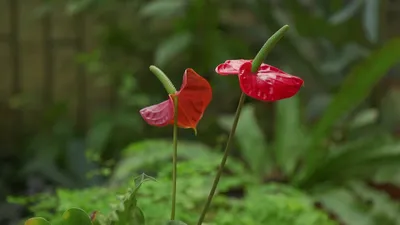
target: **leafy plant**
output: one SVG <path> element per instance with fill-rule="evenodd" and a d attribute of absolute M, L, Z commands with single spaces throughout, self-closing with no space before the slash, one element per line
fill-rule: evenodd
<path fill-rule="evenodd" d="M 312 199 L 303 193 L 288 186 L 271 184 L 261 187 L 251 187 L 246 185 L 246 171 L 239 172 L 236 168 L 244 167 L 240 161 L 233 159 L 227 165 L 227 171 L 235 171 L 235 176 L 227 175 L 221 181 L 218 194 L 207 218 L 212 222 L 207 224 L 217 224 L 226 225 L 239 222 L 249 224 L 256 224 L 265 223 L 264 218 L 269 218 L 267 222 L 275 222 L 279 224 L 314 224 L 330 225 L 334 224 L 325 213 L 313 207 Z M 190 224 L 195 223 L 205 197 L 207 197 L 210 181 L 222 155 L 210 149 L 199 144 L 191 143 L 194 148 L 184 148 L 190 152 L 200 151 L 201 157 L 195 156 L 184 159 L 179 163 L 178 172 L 178 189 L 177 214 L 181 220 Z M 49 216 L 42 216 L 56 222 L 59 214 L 72 205 L 83 209 L 87 212 L 97 211 L 96 222 L 107 224 L 107 215 L 112 215 L 116 205 L 122 204 L 119 200 L 115 198 L 115 193 L 121 193 L 128 185 L 130 178 L 129 177 L 119 177 L 119 182 L 112 185 L 75 190 L 62 189 L 57 191 L 57 195 L 43 198 L 36 204 L 41 205 L 51 200 L 54 204 L 45 208 L 30 208 L 34 210 L 41 210 L 34 212 L 36 216 L 42 215 L 43 211 L 50 212 L 55 209 L 56 213 Z M 170 213 L 170 194 L 171 170 L 170 163 L 161 158 L 140 165 L 160 164 L 157 182 L 147 182 L 142 185 L 136 195 L 138 207 L 142 209 L 147 224 L 163 224 Z M 137 147 L 130 155 L 125 155 L 126 159 L 134 159 L 139 161 L 147 159 L 146 154 L 140 155 L 139 152 L 146 153 L 151 149 L 155 152 L 163 153 L 170 146 L 168 141 L 156 140 L 133 144 Z M 244 195 L 239 198 L 224 194 L 240 187 L 246 187 Z M 119 170 L 126 168 L 131 173 L 135 171 L 122 165 Z M 139 150 L 140 146 L 144 146 L 143 150 Z M 165 148 L 159 148 L 164 144 Z M 189 144 L 180 146 L 191 146 Z"/>
<path fill-rule="evenodd" d="M 400 39 L 394 39 L 383 46 L 362 62 L 353 68 L 345 80 L 340 90 L 333 98 L 322 117 L 313 127 L 307 127 L 304 122 L 300 105 L 300 99 L 296 97 L 278 102 L 276 106 L 275 135 L 273 141 L 265 144 L 265 139 L 260 129 L 253 125 L 258 123 L 254 111 L 254 106 L 250 104 L 244 107 L 243 124 L 239 124 L 239 130 L 243 130 L 235 135 L 242 155 L 254 177 L 252 180 L 259 184 L 270 179 L 277 179 L 303 189 L 311 193 L 316 193 L 320 196 L 327 189 L 340 188 L 352 181 L 372 180 L 379 174 L 389 169 L 393 172 L 393 165 L 397 163 L 400 157 L 399 142 L 395 140 L 388 134 L 380 129 L 373 116 L 363 117 L 365 111 L 358 110 L 350 114 L 348 112 L 355 109 L 367 96 L 377 81 L 394 65 L 399 62 L 400 56 L 397 52 L 400 48 Z M 331 131 L 350 137 L 346 142 L 336 143 L 331 140 Z M 360 137 L 351 137 L 352 133 L 357 132 L 367 127 L 376 131 Z M 223 128 L 227 129 L 232 123 L 233 117 L 222 117 L 219 122 Z M 353 223 L 364 224 L 364 222 L 350 219 L 344 215 L 343 220 L 347 223 Z M 263 170 L 255 170 L 254 165 L 263 165 L 267 161 L 271 166 L 264 166 Z M 263 144 L 255 147 L 244 143 L 249 142 Z M 257 157 L 249 158 L 247 154 L 254 151 Z M 253 127 L 252 131 L 245 131 L 245 127 Z M 397 220 L 392 218 L 392 222 L 397 224 Z M 365 187 L 366 190 L 372 191 L 370 187 Z M 368 220 L 365 224 L 370 224 L 372 220 Z M 336 127 L 339 121 L 340 128 Z M 342 212 L 338 212 L 340 218 Z M 372 204 L 379 204 L 373 201 Z"/>
<path fill-rule="evenodd" d="M 109 202 L 110 198 L 113 194 L 110 194 L 109 189 L 99 188 L 86 189 L 75 192 L 66 190 L 59 190 L 58 193 L 57 200 L 60 201 L 57 211 L 64 211 L 64 208 L 68 208 L 64 213 L 61 219 L 54 215 L 49 222 L 41 216 L 38 216 L 42 211 L 36 211 L 37 216 L 33 218 L 29 219 L 24 223 L 27 225 L 46 225 L 50 224 L 55 225 L 74 225 L 78 224 L 87 225 L 92 225 L 92 222 L 101 225 L 131 225 L 145 224 L 144 215 L 142 211 L 137 205 L 137 193 L 143 182 L 154 179 L 143 174 L 135 179 L 134 188 L 129 188 L 127 192 L 117 197 L 118 202 L 114 200 L 115 203 Z M 70 208 L 71 203 L 75 205 L 81 205 L 81 207 L 88 209 L 93 212 L 91 220 L 82 208 Z M 55 205 L 47 205 L 47 210 L 54 209 Z M 76 197 L 89 196 L 78 201 Z M 48 198 L 42 200 L 38 203 L 48 202 Z M 104 206 L 108 204 L 108 208 Z M 97 213 L 101 210 L 99 214 Z"/>

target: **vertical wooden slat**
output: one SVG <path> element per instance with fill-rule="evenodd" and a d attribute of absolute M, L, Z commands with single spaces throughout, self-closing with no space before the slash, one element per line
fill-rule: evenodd
<path fill-rule="evenodd" d="M 77 65 L 76 80 L 77 84 L 77 106 L 76 111 L 77 109 L 76 116 L 76 128 L 79 133 L 83 133 L 86 129 L 87 111 L 87 80 L 84 67 L 80 64 L 81 65 Z M 81 14 L 76 17 L 74 23 L 74 28 L 76 37 L 75 46 L 78 54 L 85 52 L 85 45 L 86 35 L 85 28 L 86 30 L 85 21 L 85 17 Z"/>
<path fill-rule="evenodd" d="M 44 72 L 43 91 L 43 103 L 45 107 L 46 107 L 53 103 L 53 88 L 54 82 L 53 73 L 54 57 L 53 53 L 52 24 L 52 18 L 51 14 L 46 14 L 42 21 L 43 49 L 44 58 L 43 63 Z"/>
<path fill-rule="evenodd" d="M 19 37 L 20 39 L 19 30 L 19 0 L 10 0 L 10 12 L 11 10 L 10 19 L 10 25 L 11 29 L 10 36 L 11 51 L 12 65 L 13 76 L 12 83 L 12 91 L 13 95 L 19 94 L 21 91 L 21 74 L 20 67 L 21 69 L 20 60 L 20 52 Z"/>
<path fill-rule="evenodd" d="M 12 89 L 12 96 L 14 97 L 20 94 L 22 90 L 21 85 L 21 72 L 20 49 L 20 41 L 19 23 L 20 25 L 19 18 L 19 0 L 9 0 L 10 8 L 10 56 L 12 64 L 12 81 L 11 85 Z M 20 137 L 23 123 L 23 119 L 22 112 L 18 109 L 14 109 L 13 116 L 13 125 L 11 133 L 12 133 L 13 147 L 11 148 L 15 149 L 17 148 L 17 144 Z"/>

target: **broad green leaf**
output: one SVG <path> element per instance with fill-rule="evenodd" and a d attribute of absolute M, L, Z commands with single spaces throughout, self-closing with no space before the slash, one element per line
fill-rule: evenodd
<path fill-rule="evenodd" d="M 338 215 L 341 220 L 347 224 L 368 225 L 374 225 L 371 215 L 364 213 L 360 207 L 358 200 L 351 192 L 343 188 L 341 189 L 333 189 L 327 192 L 319 192 L 315 194 L 316 201 L 321 202 L 324 208 L 337 215 Z"/>
<path fill-rule="evenodd" d="M 180 53 L 184 51 L 190 45 L 192 40 L 192 36 L 190 33 L 186 32 L 181 32 L 183 33 L 179 33 L 175 34 L 167 39 L 163 42 L 161 44 L 157 49 L 155 55 L 155 64 L 161 66 L 162 66 L 166 65 L 169 61 L 173 61 L 176 56 Z"/>
<path fill-rule="evenodd" d="M 275 151 L 276 158 L 279 165 L 284 171 L 286 175 L 287 174 L 293 171 L 297 160 L 301 153 L 300 151 L 303 149 L 304 140 L 302 131 L 301 127 L 300 102 L 298 95 L 294 96 L 294 97 L 277 102 L 277 114 L 276 112 L 277 117 L 275 125 L 276 134 Z"/>
<path fill-rule="evenodd" d="M 372 53 L 366 60 L 354 67 L 350 73 L 345 79 L 340 89 L 326 110 L 326 112 L 315 127 L 313 131 L 314 141 L 321 141 L 327 135 L 334 124 L 344 113 L 360 103 L 365 99 L 379 79 L 385 75 L 390 68 L 400 62 L 400 37 L 387 42 L 382 48 Z"/>
<path fill-rule="evenodd" d="M 169 221 L 165 224 L 168 225 L 187 225 L 187 224 L 181 221 L 173 220 Z"/>
<path fill-rule="evenodd" d="M 400 186 L 400 169 L 398 165 L 394 164 L 390 165 L 387 165 L 379 169 L 376 173 L 376 174 L 370 179 L 376 183 L 390 183 L 397 186 Z"/>
<path fill-rule="evenodd" d="M 390 88 L 385 95 L 385 98 L 381 100 L 380 105 L 380 123 L 385 129 L 390 130 L 395 130 L 400 122 L 400 90 L 397 88 Z"/>
<path fill-rule="evenodd" d="M 371 43 L 375 43 L 378 41 L 379 33 L 379 25 L 380 17 L 379 12 L 381 11 L 380 6 L 380 1 L 382 0 L 365 0 L 365 7 L 363 17 L 363 25 L 368 39 Z"/>
<path fill-rule="evenodd" d="M 236 130 L 235 137 L 240 147 L 241 153 L 246 162 L 250 167 L 253 173 L 255 173 L 259 178 L 265 173 L 267 169 L 271 168 L 272 164 L 272 160 L 268 152 L 268 147 L 262 131 L 255 117 L 254 108 L 252 105 L 245 105 L 242 110 L 241 116 Z M 220 117 L 218 121 L 222 128 L 228 131 L 230 130 L 233 122 L 233 116 L 227 116 L 223 117 Z"/>
<path fill-rule="evenodd" d="M 114 125 L 113 121 L 107 120 L 103 120 L 101 121 L 96 123 L 88 132 L 87 138 L 86 140 L 91 151 L 98 153 L 102 152 L 104 148 L 108 142 L 113 130 L 114 126 Z"/>
<path fill-rule="evenodd" d="M 398 211 L 400 206 L 398 202 L 394 200 L 386 193 L 372 188 L 363 183 L 359 182 L 353 182 L 349 184 L 350 189 L 355 193 L 357 193 L 357 196 L 366 202 L 370 202 L 369 206 L 369 211 L 368 213 L 378 217 L 384 216 L 390 220 L 392 220 L 394 225 L 394 221 L 399 221 L 400 217 Z"/>
<path fill-rule="evenodd" d="M 374 136 L 374 138 L 364 137 L 363 140 L 359 140 L 354 143 L 351 142 L 345 145 L 343 149 L 329 149 L 329 152 L 335 152 L 326 158 L 323 163 L 318 167 L 313 175 L 308 177 L 307 184 L 312 185 L 319 182 L 328 181 L 334 182 L 337 181 L 344 182 L 347 180 L 369 178 L 381 170 L 397 165 L 400 157 L 400 143 L 391 143 L 390 141 L 380 140 Z"/>
<path fill-rule="evenodd" d="M 77 208 L 70 208 L 72 209 L 68 209 L 62 216 L 62 224 L 65 225 L 92 225 L 92 221 L 91 221 L 89 216 L 86 212 L 81 209 Z"/>
<path fill-rule="evenodd" d="M 35 218 L 31 218 L 27 220 L 24 224 L 25 225 L 51 225 L 50 222 L 49 222 L 45 219 L 41 217 L 33 217 Z"/>
<path fill-rule="evenodd" d="M 327 152 L 319 148 L 319 146 L 322 142 L 327 137 L 335 123 L 340 118 L 346 113 L 362 102 L 368 95 L 374 86 L 388 71 L 393 66 L 400 62 L 400 37 L 389 41 L 379 49 L 374 52 L 366 59 L 352 69 L 350 73 L 345 79 L 340 89 L 327 108 L 326 111 L 320 120 L 315 126 L 312 131 L 311 141 L 309 147 L 305 165 L 306 165 L 305 175 L 312 173 L 321 160 Z"/>
<path fill-rule="evenodd" d="M 180 14 L 180 13 L 184 12 L 186 4 L 186 1 L 182 0 L 157 0 L 153 1 L 149 1 L 142 9 L 141 8 L 140 15 L 148 17 L 155 17 L 162 18 Z"/>
<path fill-rule="evenodd" d="M 350 128 L 355 128 L 365 126 L 373 123 L 377 121 L 379 115 L 378 115 L 379 113 L 377 109 L 371 109 L 373 108 L 364 110 L 357 114 L 353 120 L 350 124 Z"/>
<path fill-rule="evenodd" d="M 80 13 L 81 13 L 90 7 L 93 4 L 97 2 L 94 0 L 80 0 L 78 1 L 72 1 L 68 3 L 66 9 L 68 14 L 73 15 Z"/>
<path fill-rule="evenodd" d="M 329 22 L 333 24 L 338 24 L 342 23 L 346 21 L 352 17 L 357 13 L 357 11 L 361 9 L 365 0 L 354 0 L 352 1 L 351 1 L 340 11 L 334 15 L 329 19 Z"/>
<path fill-rule="evenodd" d="M 122 159 L 116 167 L 110 182 L 114 183 L 128 179 L 132 174 L 137 173 L 138 170 L 148 167 L 154 169 L 161 168 L 161 162 L 170 162 L 172 148 L 172 144 L 171 140 L 155 139 L 149 139 L 147 140 L 133 143 L 123 150 L 122 155 Z M 180 141 L 178 148 L 183 150 L 179 151 L 179 157 L 186 159 L 201 158 L 208 158 L 213 151 L 211 148 L 198 142 L 186 141 Z"/>

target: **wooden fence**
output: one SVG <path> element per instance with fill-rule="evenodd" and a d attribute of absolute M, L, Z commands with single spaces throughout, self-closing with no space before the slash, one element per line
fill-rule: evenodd
<path fill-rule="evenodd" d="M 76 54 L 88 50 L 94 45 L 92 40 L 93 26 L 87 17 L 81 16 L 73 18 L 65 14 L 62 8 L 50 11 L 53 13 L 39 16 L 37 10 L 43 1 L 39 0 L 0 0 L 0 133 L 0 157 L 13 148 L 15 141 L 19 139 L 22 131 L 29 127 L 34 127 L 41 112 L 49 106 L 58 101 L 68 101 L 71 118 L 76 118 L 78 129 L 85 129 L 90 111 L 109 103 L 109 88 L 101 88 L 93 84 L 93 77 L 87 75 L 83 67 L 76 62 Z"/>
<path fill-rule="evenodd" d="M 13 144 L 18 141 L 22 131 L 29 127 L 34 127 L 42 110 L 58 101 L 68 101 L 71 116 L 77 120 L 78 129 L 84 130 L 92 111 L 102 107 L 107 107 L 111 93 L 110 88 L 105 87 L 101 88 L 93 84 L 93 80 L 75 60 L 75 55 L 80 52 L 88 50 L 93 47 L 95 39 L 91 36 L 94 32 L 94 27 L 87 16 L 83 15 L 73 18 L 65 14 L 63 9 L 52 10 L 52 14 L 41 17 L 36 15 L 38 6 L 42 4 L 43 0 L 0 0 L 0 146 L 0 158 L 7 154 L 8 150 L 15 149 Z M 400 0 L 387 0 L 382 19 L 385 37 L 389 38 L 400 34 Z"/>

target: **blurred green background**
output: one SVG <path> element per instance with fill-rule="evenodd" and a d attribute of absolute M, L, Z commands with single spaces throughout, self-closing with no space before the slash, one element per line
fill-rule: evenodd
<path fill-rule="evenodd" d="M 146 125 L 138 113 L 141 108 L 161 101 L 167 97 L 162 86 L 148 70 L 149 65 L 156 64 L 169 76 L 176 86 L 180 86 L 184 69 L 190 67 L 206 78 L 213 87 L 213 99 L 198 127 L 198 137 L 190 130 L 180 129 L 178 199 L 177 217 L 189 224 L 195 223 L 203 205 L 220 159 L 240 93 L 236 76 L 222 77 L 215 74 L 214 67 L 228 59 L 251 59 L 269 36 L 285 24 L 290 25 L 290 30 L 274 49 L 265 62 L 304 79 L 305 85 L 296 97 L 273 103 L 262 103 L 248 98 L 240 120 L 231 157 L 217 195 L 207 219 L 207 224 L 282 225 L 323 225 L 328 224 L 365 225 L 400 225 L 400 100 L 400 1 L 391 0 L 104 0 L 0 0 L 0 150 L 0 223 L 14 225 L 33 215 L 45 217 L 55 222 L 68 207 L 80 207 L 89 212 L 96 210 L 105 215 L 110 211 L 118 193 L 123 193 L 134 177 L 144 172 L 159 180 L 145 183 L 139 192 L 138 203 L 144 212 L 148 225 L 161 224 L 168 219 L 170 202 L 171 146 L 172 127 L 158 128 Z"/>

